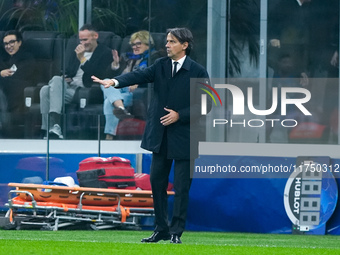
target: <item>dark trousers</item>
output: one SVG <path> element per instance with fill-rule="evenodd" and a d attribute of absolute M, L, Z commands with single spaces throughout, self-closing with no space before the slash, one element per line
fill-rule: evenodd
<path fill-rule="evenodd" d="M 187 210 L 189 199 L 189 191 L 192 180 L 190 176 L 190 164 L 191 162 L 193 167 L 193 161 L 189 160 L 175 160 L 167 158 L 167 143 L 165 138 L 162 142 L 161 148 L 159 153 L 153 153 L 151 168 L 150 178 L 152 189 L 154 203 L 156 232 L 170 232 L 170 234 L 176 234 L 180 236 L 184 230 L 187 214 Z M 173 214 L 170 227 L 168 225 L 168 203 L 167 190 L 169 179 L 169 175 L 173 161 L 174 161 L 174 189 L 175 193 L 174 200 Z"/>
<path fill-rule="evenodd" d="M 0 80 L 0 89 L 2 89 L 7 99 L 7 110 L 10 112 L 19 111 L 24 109 L 24 90 L 27 85 L 28 84 L 24 81 L 10 78 L 12 77 L 5 78 L 1 77 Z"/>

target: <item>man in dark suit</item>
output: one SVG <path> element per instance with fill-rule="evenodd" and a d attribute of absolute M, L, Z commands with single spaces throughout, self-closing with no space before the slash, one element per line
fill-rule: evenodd
<path fill-rule="evenodd" d="M 157 242 L 161 240 L 168 240 L 172 243 L 181 243 L 180 239 L 185 227 L 191 182 L 191 174 L 193 170 L 194 160 L 197 156 L 198 141 L 191 139 L 191 134 L 195 133 L 201 110 L 199 83 L 190 84 L 191 78 L 205 78 L 205 83 L 209 75 L 206 70 L 188 56 L 192 47 L 193 38 L 191 32 L 185 28 L 174 28 L 167 31 L 167 57 L 156 60 L 154 64 L 146 69 L 121 75 L 111 80 L 103 80 L 93 77 L 94 81 L 102 84 L 106 87 L 112 86 L 119 88 L 135 84 L 148 83 L 154 83 L 153 94 L 148 111 L 147 123 L 143 137 L 141 147 L 153 152 L 150 177 L 153 195 L 155 215 L 155 231 L 150 237 L 142 239 L 142 242 Z M 175 195 L 172 221 L 168 227 L 167 202 L 167 189 L 170 170 L 174 160 L 174 185 Z"/>

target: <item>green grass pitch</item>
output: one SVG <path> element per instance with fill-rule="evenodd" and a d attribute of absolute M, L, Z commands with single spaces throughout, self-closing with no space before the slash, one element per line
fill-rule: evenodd
<path fill-rule="evenodd" d="M 0 230 L 0 254 L 7 255 L 17 254 L 24 255 L 28 254 L 45 255 L 54 255 L 58 254 L 67 255 L 92 255 L 131 254 L 148 255 L 153 254 L 157 255 L 164 254 L 243 254 L 251 255 L 272 254 L 340 254 L 340 236 L 291 235 L 275 234 L 226 233 L 206 232 L 185 232 L 182 237 L 183 244 L 170 244 L 169 242 L 162 241 L 156 244 L 148 244 L 140 243 L 141 238 L 149 236 L 152 232 L 140 231 L 105 230 L 97 231 L 92 231 L 62 230 L 58 231 L 18 230 Z"/>

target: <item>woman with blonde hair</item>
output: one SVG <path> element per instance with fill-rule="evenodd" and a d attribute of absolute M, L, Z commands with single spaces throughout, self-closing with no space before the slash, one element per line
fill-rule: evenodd
<path fill-rule="evenodd" d="M 129 43 L 132 49 L 132 52 L 127 52 L 119 56 L 117 50 L 112 50 L 113 61 L 112 61 L 109 72 L 109 77 L 115 76 L 137 70 L 143 70 L 150 64 L 152 64 L 155 60 L 162 56 L 154 48 L 154 40 L 148 31 L 142 30 L 132 34 L 130 38 Z M 134 117 L 124 108 L 132 105 L 133 91 L 139 86 L 146 86 L 142 84 L 134 84 L 136 85 L 120 89 L 114 89 L 113 87 L 105 88 L 101 85 L 104 96 L 104 102 L 103 109 L 106 121 L 104 132 L 106 135 L 106 140 L 110 140 L 114 139 L 119 120 Z"/>

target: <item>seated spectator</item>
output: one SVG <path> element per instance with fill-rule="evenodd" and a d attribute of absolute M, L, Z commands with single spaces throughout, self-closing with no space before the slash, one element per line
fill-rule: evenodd
<path fill-rule="evenodd" d="M 0 61 L 0 88 L 3 92 L 7 100 L 7 112 L 21 112 L 24 108 L 24 88 L 31 85 L 34 80 L 35 67 L 33 54 L 25 50 L 23 46 L 22 36 L 20 32 L 12 30 L 5 33 L 3 39 L 3 45 L 6 52 L 4 57 Z"/>
<path fill-rule="evenodd" d="M 75 94 L 77 89 L 81 87 L 89 87 L 92 83 L 91 75 L 97 74 L 98 76 L 103 78 L 106 77 L 106 71 L 112 60 L 111 55 L 111 51 L 107 46 L 97 43 L 98 33 L 92 25 L 84 25 L 79 32 L 79 39 L 80 43 L 77 46 L 71 59 L 66 65 L 65 77 L 59 76 L 55 76 L 50 80 L 48 85 L 43 86 L 40 92 L 40 105 L 42 117 L 42 124 L 41 128 L 44 132 L 49 129 L 49 133 L 61 139 L 63 138 L 62 131 L 60 125 L 60 118 L 63 105 L 62 106 L 63 85 L 65 92 L 65 104 L 71 103 Z M 47 127 L 48 114 L 50 114 L 50 125 Z"/>
<path fill-rule="evenodd" d="M 273 76 L 272 87 L 278 88 L 278 92 L 277 99 L 278 97 L 277 107 L 274 113 L 270 115 L 267 115 L 268 119 L 282 119 L 283 117 L 281 114 L 281 88 L 287 87 L 306 88 L 310 85 L 309 78 L 306 73 L 301 71 L 294 61 L 290 54 L 283 53 L 279 58 L 278 62 L 275 66 L 274 74 Z M 296 106 L 288 103 L 286 110 L 287 110 L 287 116 L 299 116 L 299 111 L 297 111 Z M 266 125 L 266 141 L 268 142 L 272 141 L 270 137 L 273 131 L 274 127 L 271 125 Z M 272 94 L 272 90 L 270 89 L 267 94 L 267 109 L 271 108 L 273 101 Z M 288 98 L 298 98 L 302 96 L 300 93 L 289 93 L 285 96 Z M 291 130 L 286 127 L 286 131 L 288 132 Z M 282 137 L 286 137 L 285 133 Z"/>
<path fill-rule="evenodd" d="M 112 50 L 113 60 L 110 67 L 111 71 L 109 78 L 120 74 L 127 73 L 136 70 L 142 70 L 161 56 L 154 48 L 154 41 L 148 31 L 140 31 L 131 35 L 130 41 L 129 42 L 133 50 L 133 52 L 124 53 L 120 58 L 116 50 Z M 120 89 L 116 89 L 112 87 L 106 88 L 102 85 L 101 86 L 104 96 L 104 101 L 103 110 L 106 121 L 104 132 L 106 135 L 106 140 L 111 140 L 115 137 L 119 119 L 130 118 L 134 117 L 124 108 L 132 105 L 132 92 L 138 87 L 138 83 L 136 85 Z M 150 63 L 148 63 L 150 57 Z"/>

